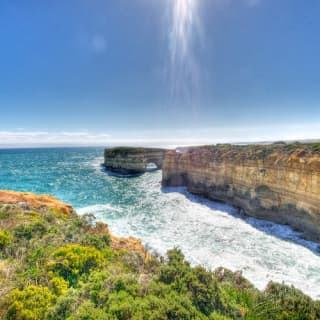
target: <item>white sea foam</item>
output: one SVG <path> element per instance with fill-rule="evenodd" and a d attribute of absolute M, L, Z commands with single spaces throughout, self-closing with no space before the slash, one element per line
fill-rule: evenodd
<path fill-rule="evenodd" d="M 97 219 L 100 215 L 101 215 L 106 213 L 107 211 L 114 212 L 121 212 L 121 209 L 115 207 L 109 204 L 98 204 L 90 206 L 89 206 L 77 209 L 77 213 L 80 215 L 89 214 L 95 214 Z"/>
<path fill-rule="evenodd" d="M 235 208 L 219 203 L 212 202 L 192 195 L 182 188 L 160 189 L 161 172 L 147 174 L 133 179 L 124 179 L 108 176 L 113 182 L 113 190 L 119 198 L 118 204 L 102 204 L 80 209 L 78 213 L 92 213 L 96 215 L 97 219 L 106 221 L 114 233 L 123 236 L 131 235 L 141 238 L 143 242 L 151 251 L 155 251 L 163 255 L 170 248 L 177 247 L 181 248 L 187 258 L 193 265 L 200 264 L 210 269 L 223 266 L 233 270 L 241 270 L 245 276 L 262 290 L 270 280 L 291 284 L 300 289 L 314 298 L 320 298 L 320 258 L 317 244 L 301 239 L 299 234 L 288 227 L 252 218 L 244 218 L 240 216 Z"/>

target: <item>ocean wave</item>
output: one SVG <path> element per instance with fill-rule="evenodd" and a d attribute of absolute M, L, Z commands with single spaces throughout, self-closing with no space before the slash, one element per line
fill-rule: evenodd
<path fill-rule="evenodd" d="M 77 209 L 76 208 L 76 212 L 80 215 L 89 214 L 103 214 L 105 215 L 107 211 L 117 212 L 121 212 L 122 211 L 121 209 L 116 207 L 109 204 L 97 204 Z"/>

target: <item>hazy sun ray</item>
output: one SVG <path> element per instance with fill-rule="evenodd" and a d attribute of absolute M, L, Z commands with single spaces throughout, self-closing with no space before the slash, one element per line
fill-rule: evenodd
<path fill-rule="evenodd" d="M 172 40 L 171 54 L 172 62 L 175 62 L 176 59 L 183 59 L 187 58 L 188 54 L 189 47 L 191 34 L 193 29 L 194 20 L 196 12 L 196 0 L 174 0 L 173 14 L 172 23 L 172 27 L 171 42 Z"/>
<path fill-rule="evenodd" d="M 175 99 L 186 101 L 187 99 L 189 101 L 196 84 L 198 77 L 198 69 L 193 50 L 193 43 L 194 37 L 197 33 L 198 23 L 198 0 L 170 0 L 171 10 L 170 33 L 169 43 L 170 59 L 170 74 L 171 92 Z"/>

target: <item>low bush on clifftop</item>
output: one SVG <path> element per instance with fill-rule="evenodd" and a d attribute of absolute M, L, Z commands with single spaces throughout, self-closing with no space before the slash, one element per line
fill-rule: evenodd
<path fill-rule="evenodd" d="M 210 152 L 219 152 L 223 154 L 230 152 L 234 152 L 239 155 L 240 154 L 248 154 L 262 158 L 267 156 L 273 153 L 277 152 L 283 155 L 289 155 L 295 152 L 299 152 L 299 156 L 310 156 L 315 155 L 319 156 L 320 152 L 320 142 L 312 142 L 308 143 L 298 142 L 287 142 L 280 142 L 261 144 L 225 144 L 207 145 L 196 147 L 190 147 L 188 152 L 199 152 L 203 151 Z"/>
<path fill-rule="evenodd" d="M 281 284 L 270 283 L 264 292 L 259 291 L 238 272 L 233 272 L 220 268 L 212 272 L 202 267 L 191 267 L 179 249 L 168 250 L 167 258 L 156 259 L 139 253 L 122 249 L 113 249 L 110 237 L 101 223 L 95 226 L 90 216 L 79 217 L 74 214 L 67 216 L 54 210 L 29 210 L 14 204 L 4 206 L 0 205 L 1 216 L 0 227 L 0 319 L 21 320 L 97 320 L 116 319 L 125 320 L 206 319 L 217 320 L 240 319 L 286 319 L 291 320 L 320 319 L 320 304 L 311 299 L 298 290 Z"/>

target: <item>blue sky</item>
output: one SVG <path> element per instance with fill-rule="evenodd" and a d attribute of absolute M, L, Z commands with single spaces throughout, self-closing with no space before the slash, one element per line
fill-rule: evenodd
<path fill-rule="evenodd" d="M 320 0 L 79 0 L 35 1 L 1 0 L 0 5 L 0 109 L 1 113 L 0 146 L 59 145 L 159 144 L 177 145 L 217 142 L 320 138 L 320 18 Z"/>

